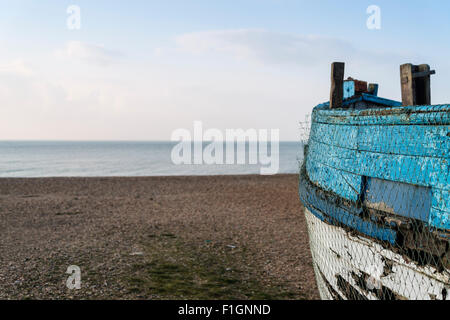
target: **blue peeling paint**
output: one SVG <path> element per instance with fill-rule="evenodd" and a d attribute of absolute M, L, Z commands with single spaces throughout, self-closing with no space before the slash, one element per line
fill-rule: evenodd
<path fill-rule="evenodd" d="M 342 171 L 362 176 L 375 177 L 381 179 L 417 185 L 427 187 L 434 187 L 445 190 L 449 190 L 447 179 L 449 171 L 449 162 L 439 158 L 396 155 L 373 152 L 353 150 L 334 146 L 314 141 L 310 141 L 308 157 L 308 162 L 311 161 Z"/>
<path fill-rule="evenodd" d="M 355 94 L 355 85 L 354 81 L 344 81 L 344 94 L 343 98 L 346 99 L 347 99 L 354 96 Z"/>
<path fill-rule="evenodd" d="M 365 94 L 357 97 L 352 97 L 344 101 L 344 106 L 360 101 L 371 102 L 388 106 L 353 109 L 330 109 L 328 103 L 317 106 L 313 111 L 311 132 L 306 167 L 308 175 L 312 181 L 322 188 L 351 201 L 355 201 L 369 190 L 377 190 L 370 200 L 374 202 L 383 202 L 393 210 L 392 214 L 417 219 L 428 223 L 430 227 L 450 231 L 450 105 L 401 107 L 399 102 L 388 100 L 371 95 Z M 363 186 L 363 181 L 369 181 L 369 186 Z M 382 188 L 389 189 L 390 193 L 385 192 Z M 350 94 L 351 88 L 347 88 Z"/>
<path fill-rule="evenodd" d="M 320 185 L 324 190 L 333 192 L 345 199 L 352 201 L 357 201 L 360 195 L 361 183 L 361 176 L 342 171 L 313 161 L 307 161 L 307 171 L 310 179 L 318 185 Z"/>
<path fill-rule="evenodd" d="M 450 125 L 450 105 L 421 106 L 393 107 L 370 108 L 362 109 L 329 109 L 329 102 L 316 106 L 313 112 L 312 119 L 313 123 L 324 123 L 342 125 L 432 125 Z"/>
<path fill-rule="evenodd" d="M 445 159 L 449 157 L 450 145 L 450 138 L 448 135 L 450 131 L 450 125 L 444 125 L 429 126 L 423 125 L 365 125 L 361 126 L 355 125 L 341 125 L 321 123 L 313 123 L 311 130 L 311 140 L 343 148 L 364 151 L 370 151 L 380 153 L 425 157 L 435 157 Z"/>

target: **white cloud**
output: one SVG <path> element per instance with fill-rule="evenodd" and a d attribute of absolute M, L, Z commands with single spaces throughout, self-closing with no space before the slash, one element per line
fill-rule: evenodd
<path fill-rule="evenodd" d="M 10 62 L 4 64 L 0 64 L 0 74 L 14 75 L 17 76 L 32 76 L 33 72 L 30 66 L 27 65 L 24 61 L 20 59 L 17 59 Z"/>
<path fill-rule="evenodd" d="M 52 56 L 30 56 L 33 70 L 22 59 L 0 65 L 0 95 L 3 101 L 0 110 L 0 138 L 19 139 L 35 138 L 46 139 L 149 139 L 168 140 L 173 129 L 191 126 L 194 120 L 202 120 L 208 128 L 281 128 L 281 139 L 297 139 L 299 132 L 298 124 L 315 105 L 329 99 L 329 86 L 330 62 L 337 59 L 347 62 L 346 75 L 381 84 L 381 96 L 395 98 L 400 97 L 399 64 L 408 61 L 409 57 L 383 52 L 375 55 L 369 46 L 357 47 L 345 41 L 330 38 L 280 33 L 261 30 L 242 29 L 237 30 L 209 31 L 179 35 L 172 46 L 158 48 L 144 58 L 121 60 L 122 55 L 101 46 L 75 41 L 69 42 L 58 52 L 59 60 Z M 107 68 L 93 68 L 92 65 L 111 66 Z M 444 79 L 447 72 L 438 68 Z"/>
<path fill-rule="evenodd" d="M 164 49 L 160 47 L 159 47 L 155 49 L 154 50 L 154 54 L 156 57 L 160 57 L 163 56 L 164 53 Z"/>
<path fill-rule="evenodd" d="M 248 64 L 257 63 L 264 67 L 271 66 L 281 69 L 287 70 L 292 67 L 298 67 L 306 76 L 311 77 L 321 70 L 329 71 L 330 62 L 337 61 L 347 62 L 346 73 L 356 78 L 361 77 L 366 80 L 375 77 L 375 81 L 380 81 L 387 78 L 383 76 L 377 80 L 377 75 L 388 74 L 393 70 L 397 70 L 399 65 L 408 60 L 412 55 L 406 52 L 379 51 L 376 45 L 369 47 L 355 47 L 351 42 L 336 38 L 321 36 L 274 32 L 260 29 L 238 29 L 236 30 L 220 30 L 189 33 L 181 35 L 175 38 L 176 50 L 180 53 L 195 55 L 224 62 L 224 58 L 238 59 Z"/>
<path fill-rule="evenodd" d="M 274 32 L 261 29 L 237 29 L 235 30 L 215 30 L 183 34 L 175 38 L 175 50 L 180 54 L 202 57 L 202 61 L 212 61 L 211 65 L 218 64 L 224 65 L 230 61 L 240 61 L 239 66 L 247 66 L 254 65 L 262 70 L 267 67 L 271 70 L 294 73 L 306 80 L 314 81 L 320 79 L 328 83 L 330 66 L 331 62 L 338 61 L 346 62 L 346 76 L 381 84 L 381 94 L 394 99 L 398 99 L 400 93 L 399 89 L 398 66 L 404 62 L 425 61 L 431 60 L 424 58 L 419 59 L 409 52 L 400 48 L 398 52 L 381 50 L 376 43 L 363 46 L 356 46 L 351 42 L 337 38 L 321 36 Z"/>
<path fill-rule="evenodd" d="M 175 39 L 179 50 L 196 54 L 204 54 L 213 52 L 231 55 L 236 58 L 257 60 L 267 63 L 309 65 L 317 63 L 321 63 L 325 60 L 327 61 L 332 57 L 350 57 L 355 55 L 356 51 L 350 43 L 338 39 L 316 36 L 308 36 L 293 34 L 279 33 L 256 29 L 240 29 L 238 30 L 224 30 L 190 33 L 179 36 Z"/>
<path fill-rule="evenodd" d="M 94 44 L 90 44 L 78 41 L 70 41 L 61 49 L 56 51 L 56 56 L 62 58 L 71 59 L 75 59 L 80 60 L 85 62 L 102 66 L 106 66 L 116 62 L 124 55 L 122 53 L 105 48 L 104 45 Z"/>

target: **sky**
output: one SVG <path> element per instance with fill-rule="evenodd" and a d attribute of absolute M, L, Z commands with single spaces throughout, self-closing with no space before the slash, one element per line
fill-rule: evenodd
<path fill-rule="evenodd" d="M 131 0 L 127 1 L 107 0 L 0 0 L 0 140 L 170 140 L 172 132 L 180 128 L 192 130 L 194 121 L 202 121 L 204 129 L 280 129 L 281 140 L 295 141 L 300 138 L 300 124 L 316 105 L 329 99 L 331 61 L 346 62 L 346 76 L 380 84 L 379 96 L 400 100 L 399 66 L 403 63 L 428 64 L 438 72 L 432 79 L 432 103 L 437 104 L 450 102 L 447 81 L 450 75 L 450 23 L 446 23 L 450 13 L 450 1 L 380 0 L 314 1 L 292 0 Z M 373 4 L 380 8 L 380 29 L 369 29 L 367 8 Z M 80 10 L 80 29 L 68 28 L 68 22 L 74 15 L 66 11 L 75 4 Z"/>

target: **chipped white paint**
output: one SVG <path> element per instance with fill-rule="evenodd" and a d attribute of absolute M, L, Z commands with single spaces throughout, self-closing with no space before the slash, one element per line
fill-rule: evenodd
<path fill-rule="evenodd" d="M 324 223 L 305 208 L 305 212 L 310 238 L 310 242 L 317 282 L 322 299 L 333 299 L 333 295 L 328 288 L 326 281 L 341 297 L 345 298 L 345 293 L 340 290 L 337 281 L 338 274 L 349 283 L 360 294 L 371 300 L 379 299 L 374 293 L 358 287 L 355 276 L 364 278 L 363 273 L 370 275 L 370 279 L 366 279 L 366 285 L 371 289 L 370 285 L 377 287 L 381 285 L 393 291 L 399 299 L 424 300 L 436 299 L 440 300 L 444 299 L 443 292 L 448 292 L 445 299 L 450 300 L 450 270 L 439 273 L 433 267 L 419 267 L 414 262 L 406 261 L 402 256 L 384 248 L 380 245 L 366 238 L 351 236 L 344 229 Z M 385 261 L 389 261 L 390 265 L 388 269 Z"/>

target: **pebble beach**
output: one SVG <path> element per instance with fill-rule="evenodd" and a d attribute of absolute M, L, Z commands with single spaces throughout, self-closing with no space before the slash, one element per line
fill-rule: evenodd
<path fill-rule="evenodd" d="M 272 176 L 229 176 L 70 178 L 36 178 L 32 179 L 0 178 L 0 299 L 318 299 L 303 209 L 297 195 L 298 175 L 280 175 Z M 68 266 L 78 266 L 81 271 L 81 290 L 70 289 L 66 286 Z"/>

